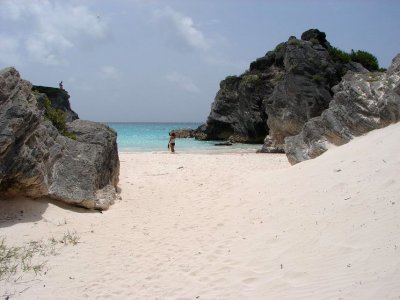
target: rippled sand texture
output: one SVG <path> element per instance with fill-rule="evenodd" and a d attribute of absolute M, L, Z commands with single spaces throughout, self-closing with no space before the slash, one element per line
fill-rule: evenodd
<path fill-rule="evenodd" d="M 9 283 L 0 288 L 1 295 L 8 293 L 19 299 L 263 299 L 398 299 L 400 295 L 400 186 L 398 175 L 400 168 L 400 123 L 369 134 L 341 147 L 331 149 L 321 157 L 290 167 L 284 155 L 250 154 L 207 155 L 203 154 L 121 154 L 120 188 L 122 200 L 117 201 L 109 210 L 102 213 L 66 208 L 59 204 L 21 199 L 0 201 L 0 234 L 19 246 L 28 241 L 62 236 L 66 232 L 76 232 L 80 239 L 78 245 L 61 247 L 58 255 L 46 257 L 47 273 L 33 277 L 28 274 L 17 283 Z"/>

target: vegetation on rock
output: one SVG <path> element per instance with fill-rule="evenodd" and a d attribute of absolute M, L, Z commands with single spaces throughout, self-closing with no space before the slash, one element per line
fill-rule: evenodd
<path fill-rule="evenodd" d="M 377 58 L 369 52 L 361 50 L 351 50 L 351 53 L 348 53 L 342 50 L 335 47 L 331 47 L 327 49 L 329 53 L 334 60 L 344 63 L 347 63 L 351 61 L 359 63 L 364 66 L 364 67 L 370 71 L 383 71 L 386 69 L 381 69 L 379 66 Z"/>
<path fill-rule="evenodd" d="M 347 63 L 351 61 L 351 59 L 350 54 L 340 49 L 335 47 L 328 48 L 328 50 L 331 57 L 335 60 L 343 63 Z"/>
<path fill-rule="evenodd" d="M 367 69 L 370 71 L 376 71 L 380 70 L 377 58 L 373 55 L 365 51 L 359 50 L 356 51 L 352 50 L 351 51 L 350 57 L 352 61 L 357 62 L 361 64 Z"/>
<path fill-rule="evenodd" d="M 46 96 L 45 96 L 44 100 L 45 116 L 57 129 L 61 134 L 69 138 L 76 140 L 76 135 L 66 130 L 66 116 L 65 112 L 59 109 L 56 109 L 52 107 L 50 99 Z"/>
<path fill-rule="evenodd" d="M 310 29 L 302 34 L 301 39 L 292 36 L 285 42 L 278 44 L 274 50 L 268 52 L 263 56 L 250 63 L 250 69 L 238 76 L 227 76 L 220 84 L 220 88 L 213 103 L 206 125 L 198 128 L 198 132 L 203 132 L 202 139 L 214 140 L 227 140 L 246 143 L 264 140 L 265 152 L 283 151 L 284 139 L 289 136 L 297 135 L 301 130 L 305 122 L 312 118 L 320 116 L 323 111 L 328 108 L 333 96 L 332 88 L 337 85 L 348 71 L 364 73 L 367 69 L 371 71 L 380 70 L 376 57 L 365 51 L 359 50 L 349 53 L 333 46 L 326 40 L 326 34 L 316 29 Z"/>
<path fill-rule="evenodd" d="M 223 83 L 228 85 L 233 84 L 234 84 L 238 81 L 240 81 L 240 78 L 238 76 L 232 75 L 231 76 L 227 76 L 221 83 L 221 84 Z"/>
<path fill-rule="evenodd" d="M 258 75 L 252 74 L 248 74 L 250 75 L 244 75 L 241 80 L 240 85 L 245 86 L 254 85 L 261 82 L 261 81 Z"/>

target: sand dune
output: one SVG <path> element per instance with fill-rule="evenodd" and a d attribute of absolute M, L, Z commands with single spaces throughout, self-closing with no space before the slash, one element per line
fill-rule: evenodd
<path fill-rule="evenodd" d="M 122 198 L 108 211 L 101 213 L 77 209 L 69 209 L 62 205 L 44 200 L 4 199 L 0 203 L 0 236 L 7 236 L 7 241 L 16 245 L 21 245 L 31 240 L 59 239 L 67 232 L 76 232 L 80 239 L 78 244 L 59 247 L 58 255 L 45 256 L 47 272 L 35 277 L 28 273 L 16 283 L 2 281 L 0 295 L 12 294 L 12 298 L 25 299 L 295 299 L 400 299 L 400 183 L 398 177 L 400 166 L 400 123 L 356 139 L 350 143 L 330 150 L 318 158 L 290 167 L 284 155 L 231 154 L 221 155 L 189 154 L 121 154 L 120 188 Z"/>

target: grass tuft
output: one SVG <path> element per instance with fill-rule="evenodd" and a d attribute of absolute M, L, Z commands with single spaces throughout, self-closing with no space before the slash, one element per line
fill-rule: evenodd
<path fill-rule="evenodd" d="M 16 282 L 23 277 L 20 273 L 34 273 L 35 276 L 42 274 L 46 266 L 46 262 L 43 258 L 51 255 L 53 256 L 58 254 L 58 250 L 57 246 L 61 244 L 65 246 L 69 245 L 76 246 L 79 242 L 80 238 L 76 231 L 71 232 L 69 231 L 63 235 L 61 239 L 57 239 L 54 237 L 49 238 L 48 242 L 38 241 L 32 241 L 21 247 L 11 246 L 7 245 L 6 238 L 2 237 L 0 240 L 0 281 L 11 281 Z M 17 274 L 20 276 L 15 278 Z"/>

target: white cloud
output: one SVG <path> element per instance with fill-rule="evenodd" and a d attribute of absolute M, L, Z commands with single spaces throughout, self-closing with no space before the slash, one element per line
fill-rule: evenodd
<path fill-rule="evenodd" d="M 18 34 L 20 39 L 25 46 L 25 50 L 32 59 L 47 65 L 58 65 L 65 62 L 64 54 L 70 49 L 86 43 L 91 43 L 101 41 L 107 39 L 108 35 L 108 28 L 107 23 L 91 12 L 87 7 L 64 2 L 53 2 L 46 0 L 39 1 L 23 0 L 2 0 L 0 3 L 0 17 L 7 20 L 11 30 L 14 26 L 19 28 Z"/>
<path fill-rule="evenodd" d="M 200 90 L 198 86 L 189 78 L 176 72 L 175 72 L 168 74 L 166 77 L 168 81 L 175 84 L 182 89 L 188 92 L 192 93 L 196 93 L 200 92 Z"/>
<path fill-rule="evenodd" d="M 159 23 L 160 28 L 165 36 L 173 45 L 177 45 L 184 48 L 189 49 L 195 49 L 206 50 L 210 47 L 209 42 L 205 37 L 203 33 L 196 26 L 191 18 L 187 16 L 185 16 L 169 7 L 165 8 L 156 12 L 156 17 Z"/>
<path fill-rule="evenodd" d="M 100 69 L 100 73 L 101 77 L 102 77 L 106 79 L 115 79 L 119 78 L 119 72 L 115 67 L 111 66 L 102 66 Z"/>
<path fill-rule="evenodd" d="M 2 0 L 0 4 L 2 9 L 0 11 L 0 15 L 1 17 L 16 21 L 20 19 L 26 12 L 28 8 L 24 5 L 23 1 L 15 0 L 16 1 L 6 0 Z"/>
<path fill-rule="evenodd" d="M 19 46 L 19 42 L 17 38 L 3 35 L 0 35 L 0 63 L 2 63 L 6 65 L 7 66 L 14 65 L 14 66 L 18 64 L 19 63 L 19 59 L 17 54 L 17 50 Z"/>

